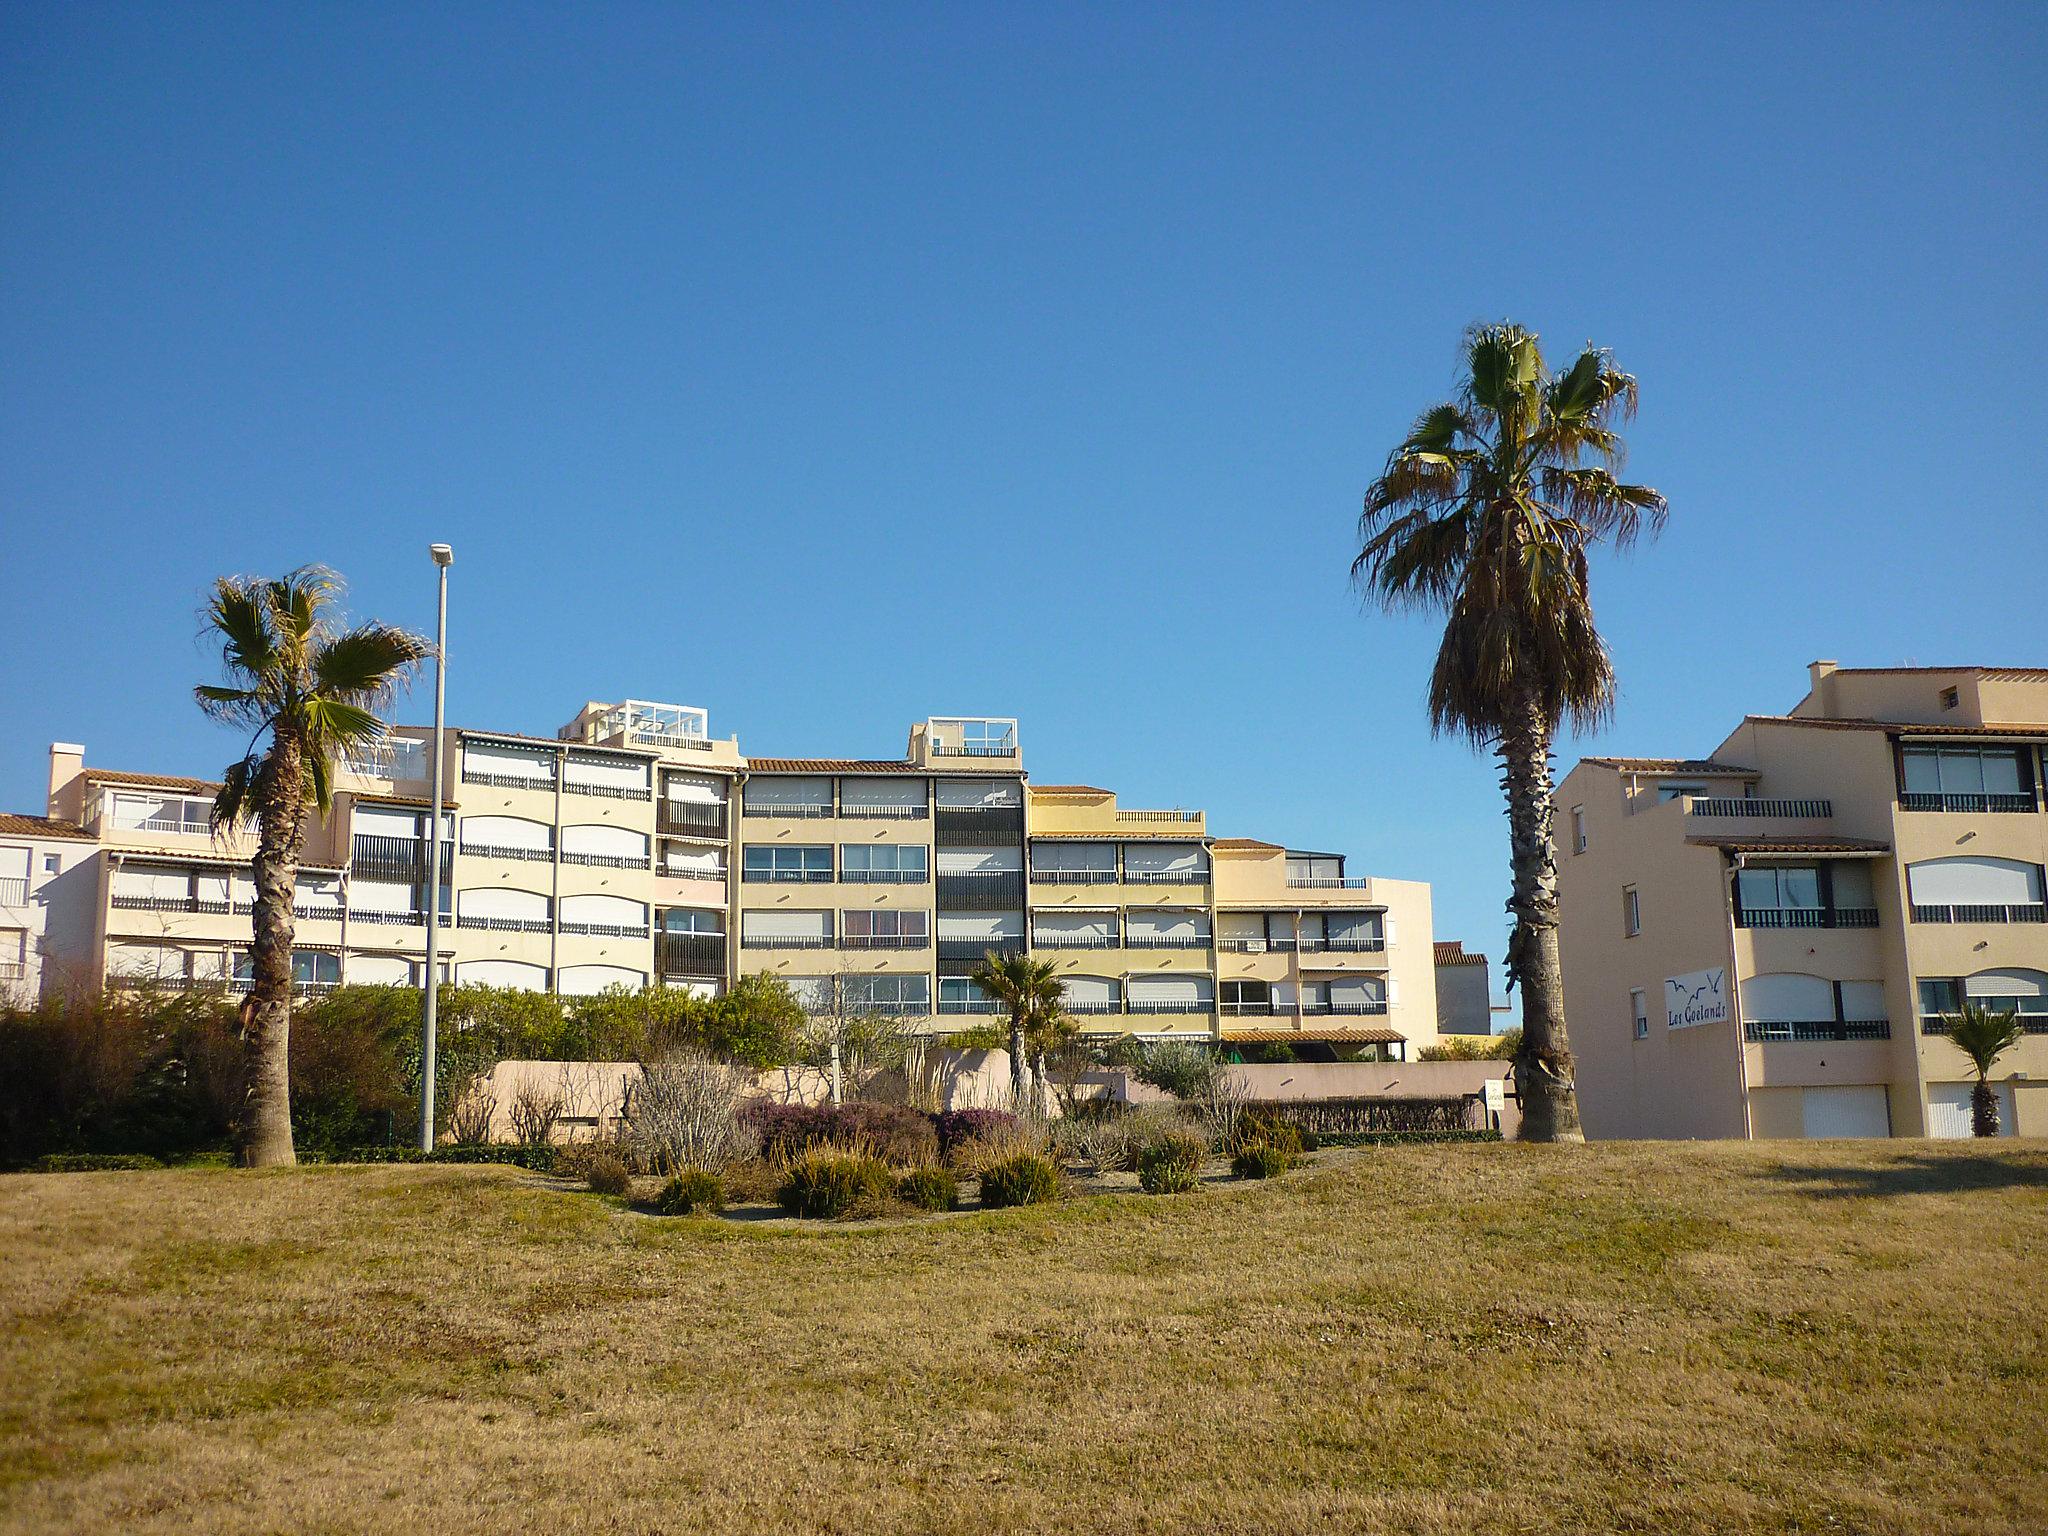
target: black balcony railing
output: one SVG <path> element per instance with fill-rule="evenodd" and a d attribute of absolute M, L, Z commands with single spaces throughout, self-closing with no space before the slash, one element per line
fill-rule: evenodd
<path fill-rule="evenodd" d="M 835 947 L 832 935 L 790 935 L 742 934 L 741 948 L 772 949 L 825 949 Z"/>
<path fill-rule="evenodd" d="M 1902 810 L 1921 812 L 1992 813 L 2028 813 L 2036 809 L 2033 795 L 2026 793 L 1985 793 L 1907 792 L 1899 796 Z"/>
<path fill-rule="evenodd" d="M 833 816 L 836 808 L 829 802 L 791 803 L 763 803 L 748 799 L 743 801 L 742 814 L 748 818 L 818 819 Z"/>
<path fill-rule="evenodd" d="M 1015 952 L 1023 947 L 1021 938 L 958 939 L 938 939 L 937 952 L 941 960 L 969 963 L 978 961 L 991 951 L 1001 954 Z"/>
<path fill-rule="evenodd" d="M 1300 1009 L 1304 1016 L 1340 1016 L 1385 1015 L 1390 1007 L 1385 1000 L 1370 999 L 1356 1002 L 1327 1002 L 1305 1001 Z"/>
<path fill-rule="evenodd" d="M 1746 1021 L 1744 1038 L 1751 1043 L 1801 1042 L 1837 1042 L 1859 1040 L 1889 1040 L 1891 1033 L 1889 1021 Z"/>
<path fill-rule="evenodd" d="M 940 847 L 1021 844 L 1023 832 L 1023 812 L 1021 806 L 948 808 L 941 805 L 934 814 L 934 841 Z"/>
<path fill-rule="evenodd" d="M 1272 941 L 1272 948 L 1279 950 L 1293 949 L 1301 953 L 1376 953 L 1385 951 L 1386 943 L 1383 936 L 1356 938 L 1328 938 L 1304 937 L 1297 939 L 1280 939 Z"/>
<path fill-rule="evenodd" d="M 847 869 L 841 871 L 839 877 L 842 883 L 855 884 L 925 884 L 931 879 L 928 870 L 921 868 L 911 869 L 869 869 L 865 870 Z"/>
<path fill-rule="evenodd" d="M 937 1010 L 941 1014 L 991 1015 L 1007 1012 L 1005 1005 L 996 999 L 984 997 L 948 998 L 941 996 Z M 1069 1012 L 1075 1011 L 1070 1007 Z"/>
<path fill-rule="evenodd" d="M 1127 929 L 1124 938 L 1123 947 L 1135 950 L 1183 949 L 1188 950 L 1210 948 L 1209 935 L 1197 934 L 1149 934 Z"/>
<path fill-rule="evenodd" d="M 830 867 L 821 869 L 745 868 L 742 873 L 742 883 L 831 883 L 835 877 Z"/>
<path fill-rule="evenodd" d="M 2022 904 L 1991 904 L 1913 905 L 1912 910 L 1913 921 L 1932 923 L 1954 923 L 2003 924 L 2048 922 L 2048 905 L 2037 903 Z"/>
<path fill-rule="evenodd" d="M 937 903 L 940 909 L 970 911 L 1011 910 L 1021 907 L 1023 900 L 1023 877 L 1021 871 L 985 871 L 946 873 L 942 871 L 937 878 Z"/>
<path fill-rule="evenodd" d="M 559 931 L 566 935 L 637 938 L 646 938 L 650 931 L 648 924 L 625 924 L 564 921 L 559 926 Z"/>
<path fill-rule="evenodd" d="M 929 934 L 871 934 L 865 935 L 847 934 L 842 937 L 842 947 L 850 949 L 897 950 L 912 950 L 929 948 L 932 942 Z"/>
<path fill-rule="evenodd" d="M 1221 1013 L 1226 1017 L 1249 1016 L 1276 1016 L 1284 1014 L 1291 1016 L 1293 1007 L 1274 1003 L 1270 1000 L 1256 1000 L 1232 1001 L 1226 1000 L 1220 1004 Z"/>
<path fill-rule="evenodd" d="M 1834 907 L 1830 908 L 1744 908 L 1738 913 L 1737 926 L 1753 929 L 1808 929 L 1873 928 L 1878 926 L 1878 913 L 1875 907 Z"/>
<path fill-rule="evenodd" d="M 1953 1015 L 1926 1015 L 1921 1017 L 1921 1031 L 1923 1035 L 1935 1036 L 1948 1035 L 1951 1031 L 1954 1020 Z M 2019 1013 L 2015 1016 L 2024 1034 L 2048 1035 L 2048 1013 Z M 1992 1011 L 1999 1012 L 2006 1010 L 1994 1006 Z M 1985 999 L 1971 999 L 1984 1004 Z"/>
<path fill-rule="evenodd" d="M 857 819 L 923 819 L 929 815 L 929 807 L 923 803 L 911 804 L 850 804 L 842 800 L 838 808 L 838 813 L 842 818 Z"/>
<path fill-rule="evenodd" d="M 546 773 L 536 775 L 508 774 L 465 768 L 460 775 L 463 783 L 485 787 L 551 790 L 556 786 L 551 764 Z"/>
<path fill-rule="evenodd" d="M 1738 818 L 1790 818 L 1819 819 L 1832 817 L 1831 801 L 1823 798 L 1710 797 L 1700 797 L 1686 800 L 1687 814 L 1703 817 Z"/>
<path fill-rule="evenodd" d="M 725 971 L 726 941 L 725 935 L 690 932 L 656 932 L 655 949 L 657 969 L 661 974 L 680 975 L 719 976 Z"/>
<path fill-rule="evenodd" d="M 1132 1014 L 1207 1014 L 1214 1012 L 1215 1004 L 1206 1000 L 1148 1000 L 1137 998 L 1128 998 L 1125 1011 Z"/>
<path fill-rule="evenodd" d="M 428 877 L 429 847 L 425 840 L 364 834 L 357 834 L 352 841 L 351 871 L 357 875 L 375 879 L 414 882 L 424 881 Z M 442 868 L 444 872 L 451 867 L 455 851 L 452 842 L 443 842 L 442 847 Z"/>
<path fill-rule="evenodd" d="M 723 804 L 707 804 L 666 799 L 658 803 L 656 814 L 656 832 L 662 834 L 722 839 L 727 833 L 727 807 Z"/>

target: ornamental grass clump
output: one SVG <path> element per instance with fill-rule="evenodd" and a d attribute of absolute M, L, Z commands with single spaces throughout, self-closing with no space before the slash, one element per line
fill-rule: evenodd
<path fill-rule="evenodd" d="M 1007 1135 L 1019 1128 L 1019 1117 L 1006 1111 L 987 1108 L 965 1108 L 945 1111 L 937 1116 L 934 1124 L 941 1156 L 950 1162 L 957 1162 L 974 1144 Z"/>
<path fill-rule="evenodd" d="M 957 1206 L 959 1182 L 957 1176 L 943 1165 L 932 1163 L 910 1169 L 898 1181 L 895 1194 L 903 1203 L 924 1210 L 937 1212 L 950 1211 Z"/>
<path fill-rule="evenodd" d="M 1295 1155 L 1283 1147 L 1265 1142 L 1252 1142 L 1241 1146 L 1232 1158 L 1232 1170 L 1238 1177 L 1246 1179 L 1264 1179 L 1277 1177 L 1289 1171 L 1295 1160 Z"/>
<path fill-rule="evenodd" d="M 630 1190 L 631 1174 L 628 1164 L 620 1153 L 607 1149 L 590 1149 L 580 1159 L 581 1171 L 590 1190 L 596 1193 L 612 1196 L 625 1196 Z"/>
<path fill-rule="evenodd" d="M 777 1199 L 782 1208 L 796 1216 L 814 1219 L 835 1219 L 846 1215 L 858 1205 L 871 1206 L 885 1202 L 894 1192 L 895 1179 L 886 1163 L 870 1154 L 841 1152 L 825 1147 L 811 1147 L 789 1162 Z"/>
<path fill-rule="evenodd" d="M 1186 1193 L 1198 1187 L 1200 1168 L 1207 1151 L 1206 1141 L 1191 1131 L 1168 1130 L 1148 1143 L 1138 1152 L 1137 1165 L 1140 1187 L 1148 1194 Z"/>
<path fill-rule="evenodd" d="M 676 1216 L 697 1213 L 715 1213 L 724 1207 L 724 1189 L 718 1175 L 702 1169 L 685 1169 L 667 1182 L 656 1197 L 655 1208 L 662 1216 Z"/>
<path fill-rule="evenodd" d="M 984 1168 L 979 1175 L 981 1202 L 984 1207 L 1000 1208 L 1050 1202 L 1057 1198 L 1060 1190 L 1060 1176 L 1054 1163 L 1041 1153 L 1024 1153 Z"/>

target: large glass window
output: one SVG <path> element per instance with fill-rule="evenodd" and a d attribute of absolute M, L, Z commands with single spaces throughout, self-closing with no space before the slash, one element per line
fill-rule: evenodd
<path fill-rule="evenodd" d="M 842 918 L 842 931 L 847 947 L 911 947 L 924 945 L 929 939 L 929 914 L 920 910 L 883 910 L 845 911 Z"/>
<path fill-rule="evenodd" d="M 842 845 L 840 851 L 842 878 L 853 883 L 921 883 L 928 878 L 927 849 L 919 844 L 872 843 Z"/>
<path fill-rule="evenodd" d="M 1908 747 L 1903 752 L 1906 786 L 1908 793 L 1958 795 L 2026 793 L 2021 750 L 2017 748 L 1942 747 Z"/>
<path fill-rule="evenodd" d="M 841 978 L 842 1005 L 848 1013 L 873 1012 L 889 1014 L 921 1014 L 929 1011 L 929 977 L 917 975 L 849 976 Z"/>
<path fill-rule="evenodd" d="M 746 881 L 830 881 L 833 874 L 833 853 L 831 845 L 770 845 L 748 847 L 744 854 L 743 876 Z"/>
<path fill-rule="evenodd" d="M 1822 906 L 1819 873 L 1816 867 L 1750 867 L 1740 870 L 1738 883 L 1744 913 L 1774 911 L 1819 911 Z"/>

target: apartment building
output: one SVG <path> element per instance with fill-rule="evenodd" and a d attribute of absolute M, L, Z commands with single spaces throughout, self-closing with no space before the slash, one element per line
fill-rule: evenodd
<path fill-rule="evenodd" d="M 94 959 L 84 939 L 93 924 L 95 892 L 92 888 L 93 836 L 76 823 L 45 817 L 0 813 L 0 1000 L 21 1006 L 42 995 L 46 975 L 53 986 L 90 976 Z"/>
<path fill-rule="evenodd" d="M 1491 1035 L 1495 1022 L 1490 989 L 1488 959 L 1484 954 L 1465 951 L 1461 941 L 1438 941 L 1435 945 L 1434 965 L 1439 1033 L 1447 1035 Z"/>
<path fill-rule="evenodd" d="M 2048 817 L 2043 752 L 2048 743 L 2048 668 L 1845 668 L 1814 662 L 1807 695 L 1786 715 L 1750 715 L 1705 759 L 1586 758 L 1555 792 L 1564 976 L 1584 1125 L 1594 1137 L 1967 1136 L 1972 1069 L 1946 1037 L 1943 1017 L 1964 998 L 2019 1012 L 2027 1032 L 1994 1073 L 2007 1134 L 2048 1135 Z"/>
<path fill-rule="evenodd" d="M 1428 885 L 1349 875 L 1344 856 L 1210 835 L 1201 811 L 1122 810 L 1109 790 L 1027 782 L 1014 719 L 938 717 L 914 725 L 901 759 L 746 758 L 735 740 L 711 738 L 702 709 L 631 700 L 588 704 L 554 738 L 466 729 L 448 731 L 438 798 L 429 790 L 431 730 L 400 728 L 376 757 L 339 775 L 333 816 L 310 831 L 298 888 L 297 979 L 308 989 L 358 982 L 420 985 L 435 798 L 442 806 L 443 927 L 436 964 L 443 978 L 571 995 L 660 984 L 711 992 L 750 972 L 780 975 L 815 1012 L 888 1012 L 948 1032 L 995 1010 L 967 978 L 988 949 L 1029 949 L 1060 965 L 1071 1010 L 1089 1030 L 1294 1047 L 1299 1053 L 1405 1056 L 1437 1036 Z M 52 749 L 49 811 L 88 851 L 90 895 L 70 924 L 89 983 L 245 987 L 249 983 L 249 842 L 216 842 L 207 828 L 212 782 L 86 767 L 80 747 Z"/>

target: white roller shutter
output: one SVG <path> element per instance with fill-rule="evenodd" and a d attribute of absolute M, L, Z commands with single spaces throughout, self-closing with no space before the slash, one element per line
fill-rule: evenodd
<path fill-rule="evenodd" d="M 1971 1100 L 1974 1082 L 1930 1083 L 1928 1087 L 1929 1135 L 1934 1138 L 1959 1139 L 1975 1136 Z M 2008 1081 L 1990 1084 L 1999 1101 L 1999 1133 L 2001 1137 L 2017 1135 L 2012 1084 Z"/>
<path fill-rule="evenodd" d="M 1327 938 L 1333 942 L 1354 945 L 1364 945 L 1380 937 L 1382 932 L 1380 915 L 1376 913 L 1358 913 L 1332 912 L 1325 916 Z"/>
<path fill-rule="evenodd" d="M 1015 846 L 973 848 L 941 848 L 936 850 L 937 872 L 942 876 L 949 874 L 1017 872 L 1021 870 L 1021 850 Z"/>
<path fill-rule="evenodd" d="M 108 969 L 112 974 L 123 977 L 170 978 L 185 975 L 184 952 L 179 948 L 160 945 L 113 942 L 107 946 Z"/>
<path fill-rule="evenodd" d="M 744 802 L 750 808 L 798 807 L 828 805 L 832 802 L 831 781 L 824 777 L 798 776 L 756 776 L 748 779 L 744 787 Z"/>
<path fill-rule="evenodd" d="M 1831 1023 L 1836 1019 L 1833 985 L 1823 978 L 1801 973 L 1765 973 L 1741 982 L 1742 1011 L 1747 1021 L 1766 1022 L 1808 1022 Z"/>
<path fill-rule="evenodd" d="M 1212 996 L 1212 983 L 1209 977 L 1201 975 L 1159 974 L 1159 975 L 1131 975 L 1126 982 L 1129 1005 L 1135 1012 L 1148 1004 L 1208 1004 Z"/>
<path fill-rule="evenodd" d="M 725 804 L 727 781 L 719 777 L 678 773 L 670 773 L 665 780 L 664 795 L 668 800 L 680 803 L 711 805 Z"/>
<path fill-rule="evenodd" d="M 1062 977 L 1062 987 L 1068 1004 L 1077 1007 L 1091 1007 L 1114 1006 L 1119 1000 L 1121 985 L 1115 978 L 1080 975 Z"/>
<path fill-rule="evenodd" d="M 800 1006 L 810 1013 L 822 1013 L 831 1007 L 833 985 L 832 978 L 820 976 L 787 976 L 782 978 L 789 988 Z"/>
<path fill-rule="evenodd" d="M 405 883 L 355 878 L 349 884 L 349 903 L 352 911 L 383 913 L 407 913 L 417 910 L 414 904 L 411 886 Z"/>
<path fill-rule="evenodd" d="M 30 869 L 30 849 L 20 846 L 0 847 L 0 880 L 26 880 Z"/>
<path fill-rule="evenodd" d="M 122 901 L 147 901 L 182 902 L 190 896 L 191 879 L 189 871 L 146 866 L 125 865 L 114 872 L 111 889 L 112 897 Z"/>
<path fill-rule="evenodd" d="M 1021 789 L 1015 780 L 940 780 L 937 785 L 936 796 L 938 806 L 943 809 L 967 809 L 1016 807 L 1022 804 Z"/>
<path fill-rule="evenodd" d="M 1132 908 L 1125 915 L 1126 936 L 1133 941 L 1143 938 L 1202 939 L 1208 936 L 1208 921 L 1206 913 L 1191 909 Z"/>
<path fill-rule="evenodd" d="M 1263 914 L 1253 913 L 1225 912 L 1218 915 L 1216 933 L 1218 941 L 1236 944 L 1261 943 L 1266 939 L 1266 920 Z"/>
<path fill-rule="evenodd" d="M 1943 906 L 2040 904 L 2044 898 L 2040 866 L 2006 859 L 1963 856 L 1925 861 L 1908 866 L 1909 897 L 1915 905 Z"/>
<path fill-rule="evenodd" d="M 352 832 L 358 835 L 413 839 L 422 837 L 427 812 L 423 809 L 414 809 L 357 802 L 352 811 Z"/>
<path fill-rule="evenodd" d="M 1148 842 L 1125 844 L 1123 852 L 1124 866 L 1127 873 L 1136 874 L 1175 873 L 1193 875 L 1207 872 L 1208 860 L 1205 848 L 1200 843 L 1179 843 Z"/>
<path fill-rule="evenodd" d="M 561 832 L 561 848 L 564 855 L 643 860 L 648 856 L 649 841 L 646 834 L 628 827 L 599 824 L 579 824 L 562 827 Z"/>
<path fill-rule="evenodd" d="M 762 909 L 742 912 L 744 938 L 829 938 L 833 930 L 833 913 L 829 910 L 804 910 Z"/>
<path fill-rule="evenodd" d="M 1024 930 L 1022 913 L 1014 912 L 1001 913 L 941 914 L 938 920 L 938 936 L 940 940 L 1021 943 Z"/>
<path fill-rule="evenodd" d="M 1851 980 L 1840 983 L 1842 1002 L 1842 1016 L 1845 1022 L 1875 1022 L 1888 1020 L 1887 1003 L 1883 981 L 1865 980 Z"/>
<path fill-rule="evenodd" d="M 665 851 L 663 868 L 668 874 L 699 878 L 722 878 L 722 850 L 715 847 L 695 848 L 672 844 Z"/>
<path fill-rule="evenodd" d="M 563 925 L 578 925 L 646 928 L 648 920 L 648 908 L 642 903 L 614 895 L 593 893 L 563 896 L 560 902 L 560 918 Z"/>
<path fill-rule="evenodd" d="M 338 874 L 302 873 L 296 877 L 294 893 L 294 907 L 298 913 L 306 915 L 338 914 L 341 904 L 341 882 Z"/>
<path fill-rule="evenodd" d="M 1113 874 L 1116 868 L 1115 845 L 1109 842 L 1069 842 L 1049 840 L 1036 840 L 1030 845 L 1033 871 L 1053 873 L 1078 872 Z"/>
<path fill-rule="evenodd" d="M 1890 1134 L 1889 1115 L 1885 1089 L 1880 1086 L 1806 1087 L 1802 1092 L 1802 1133 L 1811 1139 L 1884 1137 Z"/>
<path fill-rule="evenodd" d="M 547 991 L 549 974 L 545 966 L 510 960 L 479 960 L 461 962 L 457 968 L 457 979 L 464 984 L 478 984 L 532 991 Z"/>
<path fill-rule="evenodd" d="M 456 898 L 458 915 L 463 918 L 546 922 L 549 916 L 549 897 L 540 893 L 505 887 L 478 887 L 460 891 Z"/>
<path fill-rule="evenodd" d="M 1964 987 L 1965 995 L 1971 998 L 2028 999 L 2048 996 L 2048 973 L 2024 968 L 2008 968 L 1977 972 L 1966 978 Z"/>
<path fill-rule="evenodd" d="M 560 967 L 557 978 L 557 991 L 563 995 L 586 996 L 600 993 L 611 987 L 618 986 L 637 991 L 646 986 L 646 973 L 626 967 L 597 964 Z"/>
<path fill-rule="evenodd" d="M 412 965 L 408 959 L 401 956 L 378 954 L 350 954 L 347 963 L 347 977 L 350 984 L 403 986 L 412 984 Z"/>
<path fill-rule="evenodd" d="M 890 809 L 923 808 L 927 802 L 926 782 L 922 778 L 849 777 L 839 780 L 839 803 L 842 810 L 850 812 L 865 809 Z"/>
<path fill-rule="evenodd" d="M 464 849 L 481 848 L 505 848 L 545 853 L 551 849 L 551 830 L 546 824 L 527 818 L 491 815 L 463 816 L 460 827 L 461 845 Z"/>
<path fill-rule="evenodd" d="M 590 755 L 572 752 L 568 755 L 563 770 L 565 787 L 636 792 L 647 791 L 651 782 L 651 763 L 643 759 Z"/>
<path fill-rule="evenodd" d="M 463 771 L 465 775 L 487 775 L 496 779 L 523 780 L 539 786 L 552 785 L 555 761 L 553 752 L 482 742 L 465 742 L 463 750 Z"/>
<path fill-rule="evenodd" d="M 1329 984 L 1329 1000 L 1333 1007 L 1367 1008 L 1384 1000 L 1380 982 L 1373 978 L 1360 977 L 1352 978 L 1333 979 Z"/>
<path fill-rule="evenodd" d="M 1075 911 L 1041 911 L 1033 915 L 1033 927 L 1036 934 L 1052 938 L 1078 938 L 1113 941 L 1117 935 L 1117 914 L 1113 911 L 1097 912 Z"/>

